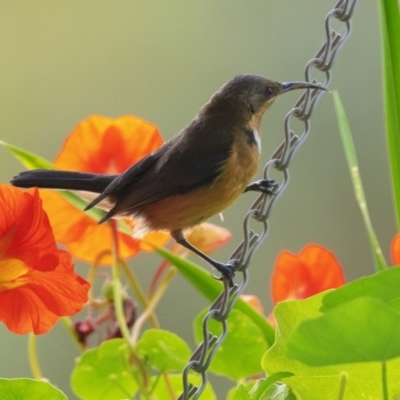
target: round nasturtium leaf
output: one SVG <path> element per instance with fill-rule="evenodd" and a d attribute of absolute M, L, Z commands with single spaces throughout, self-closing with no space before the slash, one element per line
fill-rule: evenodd
<path fill-rule="evenodd" d="M 36 400 L 50 399 L 55 400 L 67 400 L 67 396 L 48 382 L 41 381 L 25 378 L 19 378 L 15 379 L 0 379 L 0 391 L 2 400 L 19 400 L 23 399 Z"/>
<path fill-rule="evenodd" d="M 77 396 L 85 400 L 96 400 L 100 399 L 117 400 L 128 398 L 132 398 L 137 389 L 137 385 L 133 375 L 134 372 L 129 361 L 130 351 L 128 346 L 124 339 L 113 339 L 104 342 L 98 347 L 93 349 L 87 350 L 80 358 L 72 374 L 71 381 L 72 387 Z"/>
<path fill-rule="evenodd" d="M 146 361 L 150 365 L 163 372 L 172 371 L 176 371 L 181 372 L 189 360 L 191 353 L 191 351 L 187 343 L 177 335 L 171 332 L 159 329 L 148 329 L 142 336 L 138 342 L 136 348 L 138 352 Z"/>

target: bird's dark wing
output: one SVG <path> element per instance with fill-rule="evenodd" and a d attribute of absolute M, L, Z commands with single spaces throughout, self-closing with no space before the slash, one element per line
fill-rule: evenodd
<path fill-rule="evenodd" d="M 128 208 L 137 207 L 157 201 L 173 195 L 182 195 L 212 182 L 220 173 L 221 167 L 228 156 L 224 151 L 214 151 L 203 154 L 194 153 L 188 158 L 175 154 L 165 160 L 160 160 L 157 164 L 157 168 L 147 171 L 137 182 L 134 186 L 126 186 L 127 190 L 135 189 L 135 193 L 130 193 L 124 203 L 124 208 Z"/>
<path fill-rule="evenodd" d="M 147 204 L 155 202 L 173 195 L 184 194 L 210 183 L 219 175 L 221 168 L 231 151 L 229 145 L 217 145 L 209 146 L 208 141 L 187 145 L 182 138 L 175 137 L 160 149 L 133 166 L 113 181 L 95 202 L 100 201 L 107 195 L 117 204 L 102 221 L 116 214 L 132 211 Z"/>
<path fill-rule="evenodd" d="M 125 188 L 129 186 L 135 182 L 141 175 L 155 166 L 158 156 L 154 153 L 146 157 L 141 160 L 129 168 L 123 173 L 115 177 L 98 197 L 95 198 L 84 210 L 88 210 L 94 206 L 107 197 L 115 198 L 114 202 L 118 200 L 117 194 L 121 192 Z"/>

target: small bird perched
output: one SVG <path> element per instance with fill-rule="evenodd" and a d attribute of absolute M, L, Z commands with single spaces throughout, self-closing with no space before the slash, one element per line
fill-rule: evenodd
<path fill-rule="evenodd" d="M 67 171 L 37 170 L 22 172 L 11 181 L 13 185 L 25 188 L 32 187 L 73 190 L 86 199 L 92 200 L 85 210 L 96 206 L 107 211 L 99 224 L 113 217 L 133 217 L 138 221 L 132 234 L 138 237 L 149 231 L 158 230 L 168 231 L 177 242 L 197 254 L 208 262 L 230 281 L 234 275 L 233 266 L 215 261 L 187 242 L 184 236 L 184 230 L 199 224 L 228 207 L 245 191 L 270 192 L 274 186 L 274 182 L 263 180 L 248 185 L 257 170 L 261 147 L 259 132 L 263 114 L 271 105 L 279 95 L 295 89 L 325 89 L 315 84 L 304 82 L 279 83 L 257 75 L 239 75 L 222 86 L 199 111 L 191 123 L 158 149 L 129 168 L 120 175 L 105 175 Z"/>

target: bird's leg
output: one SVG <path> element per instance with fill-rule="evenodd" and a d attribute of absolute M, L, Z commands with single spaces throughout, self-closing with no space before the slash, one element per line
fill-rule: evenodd
<path fill-rule="evenodd" d="M 182 230 L 171 231 L 171 235 L 177 243 L 188 249 L 202 258 L 221 273 L 229 282 L 230 287 L 234 285 L 232 279 L 234 276 L 234 272 L 231 265 L 222 263 L 212 259 L 195 247 L 188 242 L 183 234 Z"/>
<path fill-rule="evenodd" d="M 248 192 L 249 191 L 255 191 L 264 193 L 269 194 L 274 194 L 274 190 L 280 185 L 274 180 L 270 179 L 263 179 L 254 182 L 248 185 L 244 191 L 244 193 Z"/>

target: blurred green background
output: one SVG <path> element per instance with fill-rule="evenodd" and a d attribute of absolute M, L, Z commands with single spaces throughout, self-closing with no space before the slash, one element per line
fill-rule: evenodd
<path fill-rule="evenodd" d="M 252 0 L 152 1 L 148 0 L 86 1 L 2 1 L 0 16 L 0 139 L 33 151 L 50 160 L 57 154 L 65 137 L 79 121 L 94 113 L 114 117 L 133 113 L 157 124 L 166 140 L 190 122 L 196 112 L 221 85 L 237 74 L 253 73 L 284 81 L 304 79 L 304 66 L 325 40 L 324 18 L 328 11 L 336 4 L 336 0 Z M 270 222 L 270 234 L 256 256 L 250 270 L 250 281 L 246 293 L 259 295 L 266 312 L 270 313 L 269 280 L 274 259 L 283 248 L 297 253 L 306 243 L 315 242 L 330 248 L 343 265 L 348 280 L 374 272 L 367 238 L 354 197 L 338 131 L 331 94 L 326 92 L 312 117 L 312 134 L 291 163 L 291 183 L 274 209 Z M 395 230 L 391 200 L 383 126 L 379 27 L 376 2 L 360 1 L 353 20 L 353 32 L 334 66 L 331 89 L 339 90 L 351 124 L 372 219 L 385 255 Z M 193 347 L 192 320 L 207 304 L 182 278 L 176 277 L 158 310 L 162 326 L 183 336 Z M 39 357 L 45 376 L 75 399 L 68 388 L 70 371 L 79 352 L 62 327 L 58 326 L 39 340 Z M 0 377 L 30 376 L 26 353 L 26 338 L 13 335 L 0 325 L 2 359 Z M 264 119 L 262 132 L 264 163 L 282 140 L 284 117 L 300 94 L 294 92 L 281 97 Z M 216 218 L 213 222 L 224 225 L 235 234 L 231 243 L 216 254 L 217 259 L 226 260 L 242 239 L 242 218 L 256 196 L 248 193 L 224 213 L 225 223 Z M 160 260 L 154 255 L 147 254 L 130 261 L 146 288 Z M 0 182 L 6 182 L 23 168 L 6 150 L 0 149 Z M 220 398 L 232 384 L 221 379 L 216 386 Z M 89 266 L 78 263 L 79 271 L 85 275 Z M 314 76 L 323 81 L 324 74 Z"/>

